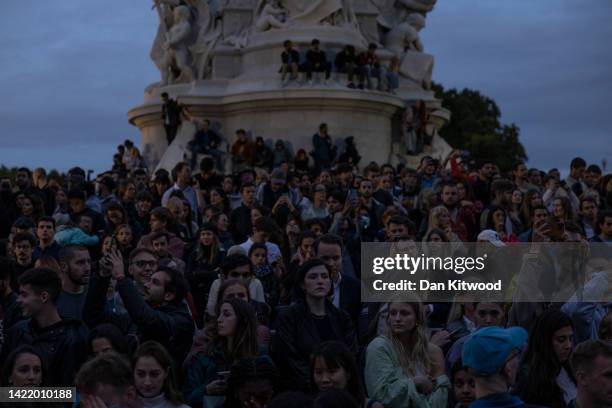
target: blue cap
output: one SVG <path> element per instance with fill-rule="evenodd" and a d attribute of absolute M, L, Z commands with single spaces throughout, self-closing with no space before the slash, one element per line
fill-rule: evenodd
<path fill-rule="evenodd" d="M 485 327 L 473 333 L 464 345 L 462 353 L 462 362 L 464 366 L 475 370 L 477 376 L 488 376 L 497 373 L 504 365 L 511 352 L 516 349 L 521 349 L 527 343 L 528 335 L 525 329 L 518 327 L 514 327 L 506 329 L 495 327 Z"/>

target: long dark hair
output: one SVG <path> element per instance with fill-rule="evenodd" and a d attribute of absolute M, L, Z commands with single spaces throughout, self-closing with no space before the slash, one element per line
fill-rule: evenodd
<path fill-rule="evenodd" d="M 312 269 L 319 266 L 324 266 L 328 272 L 331 281 L 331 272 L 326 264 L 322 260 L 314 258 L 316 259 L 311 259 L 303 263 L 299 268 L 296 274 L 296 277 L 293 289 L 295 298 L 299 299 L 301 301 L 306 305 L 306 294 L 301 286 L 304 281 L 306 274 Z M 333 291 L 333 285 L 330 286 L 330 292 Z"/>
<path fill-rule="evenodd" d="M 232 306 L 236 317 L 236 325 L 235 332 L 231 351 L 226 338 L 217 337 L 214 343 L 221 344 L 224 350 L 232 359 L 235 362 L 245 359 L 252 359 L 256 357 L 258 353 L 257 324 L 255 314 L 253 310 L 248 303 L 242 300 L 233 298 L 228 299 L 221 303 L 221 306 L 226 303 Z"/>
<path fill-rule="evenodd" d="M 11 375 L 18 357 L 24 354 L 30 354 L 34 355 L 38 357 L 41 363 L 42 375 L 43 384 L 46 378 L 47 372 L 41 355 L 30 346 L 26 345 L 19 347 L 11 352 L 7 357 L 2 369 L 2 377 L 0 380 L 0 386 L 10 386 L 9 382 L 9 378 Z"/>
<path fill-rule="evenodd" d="M 274 390 L 277 380 L 277 371 L 270 358 L 266 356 L 262 356 L 255 359 L 241 360 L 232 366 L 228 382 L 228 388 L 225 406 L 227 408 L 242 408 L 238 394 L 241 387 L 250 382 L 268 380 Z"/>
<path fill-rule="evenodd" d="M 164 382 L 162 390 L 166 398 L 175 405 L 180 405 L 184 403 L 182 393 L 178 391 L 176 384 L 177 384 L 173 365 L 173 361 L 168 351 L 160 343 L 153 341 L 148 341 L 141 344 L 135 351 L 132 361 L 132 369 L 134 370 L 139 359 L 143 357 L 152 357 L 168 374 Z"/>
<path fill-rule="evenodd" d="M 575 381 L 568 361 L 561 363 L 555 354 L 552 344 L 554 334 L 557 330 L 567 327 L 573 327 L 572 321 L 565 313 L 555 309 L 550 309 L 541 314 L 532 325 L 529 336 L 528 350 L 523 359 L 523 365 L 527 370 L 523 386 L 519 388 L 520 395 L 525 402 L 547 406 L 552 408 L 565 407 L 562 390 L 555 380 L 564 367 L 571 379 Z"/>
<path fill-rule="evenodd" d="M 360 379 L 359 371 L 353 354 L 344 343 L 336 341 L 328 341 L 323 343 L 311 354 L 310 365 L 311 384 L 314 391 L 318 392 L 315 382 L 314 377 L 315 362 L 319 358 L 323 359 L 327 367 L 331 369 L 336 369 L 340 368 L 344 369 L 347 374 L 348 380 L 345 390 L 359 401 L 365 400 L 365 394 Z"/>

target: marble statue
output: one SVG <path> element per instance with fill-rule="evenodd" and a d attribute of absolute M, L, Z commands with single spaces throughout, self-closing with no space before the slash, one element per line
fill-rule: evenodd
<path fill-rule="evenodd" d="M 289 25 L 286 23 L 287 17 L 287 11 L 283 8 L 278 0 L 260 0 L 255 10 L 254 23 L 254 27 L 255 31 L 266 31 L 270 29 L 278 29 L 285 28 Z"/>
<path fill-rule="evenodd" d="M 280 0 L 282 5 L 288 12 L 290 22 L 295 25 L 313 25 L 323 23 L 331 23 L 336 14 L 342 11 L 343 4 L 343 0 Z"/>
<path fill-rule="evenodd" d="M 190 21 L 190 10 L 187 6 L 179 5 L 174 8 L 173 13 L 173 23 L 167 32 L 162 47 L 165 51 L 164 58 L 161 65 L 162 79 L 162 84 L 168 84 L 178 82 L 189 82 L 195 78 L 193 70 L 191 66 L 191 58 L 189 50 L 189 38 L 192 31 L 192 27 Z"/>
<path fill-rule="evenodd" d="M 390 30 L 399 23 L 405 22 L 409 14 L 415 13 L 419 13 L 425 16 L 428 13 L 433 10 L 437 0 L 371 0 L 379 11 L 377 19 L 380 26 L 386 30 Z"/>
<path fill-rule="evenodd" d="M 196 41 L 190 48 L 191 53 L 196 67 L 197 79 L 204 79 L 210 76 L 210 68 L 209 68 L 212 52 L 221 37 L 221 26 L 215 22 L 217 21 L 209 3 L 205 0 L 199 0 L 193 10 L 195 11 L 197 26 L 199 27 Z"/>

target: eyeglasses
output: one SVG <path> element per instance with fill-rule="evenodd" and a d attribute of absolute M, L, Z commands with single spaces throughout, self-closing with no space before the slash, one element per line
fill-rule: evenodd
<path fill-rule="evenodd" d="M 144 268 L 146 266 L 150 266 L 148 267 L 153 268 L 157 266 L 157 261 L 152 261 L 141 260 L 133 262 L 136 266 L 140 268 Z"/>

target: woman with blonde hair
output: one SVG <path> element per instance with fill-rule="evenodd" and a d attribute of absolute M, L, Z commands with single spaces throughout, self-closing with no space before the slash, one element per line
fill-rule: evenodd
<path fill-rule="evenodd" d="M 444 357 L 441 349 L 427 340 L 426 319 L 422 302 L 392 302 L 388 304 L 387 333 L 377 337 L 368 345 L 366 353 L 365 382 L 369 397 L 380 401 L 388 407 L 393 408 L 405 407 L 446 408 L 450 382 L 444 371 Z"/>

